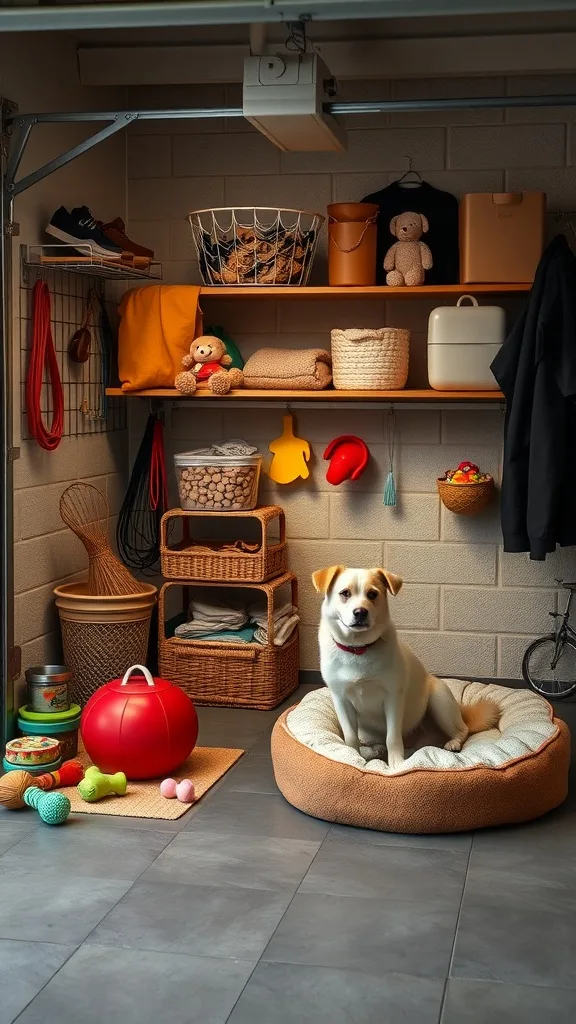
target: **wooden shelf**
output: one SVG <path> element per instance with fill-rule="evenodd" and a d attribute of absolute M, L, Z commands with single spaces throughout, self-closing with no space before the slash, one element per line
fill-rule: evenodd
<path fill-rule="evenodd" d="M 283 402 L 299 400 L 325 402 L 368 401 L 375 402 L 408 402 L 415 401 L 446 402 L 457 401 L 480 402 L 498 402 L 503 400 L 503 394 L 499 391 L 437 391 L 430 389 L 386 391 L 366 390 L 356 390 L 340 391 L 330 389 L 319 391 L 295 390 L 257 390 L 243 389 L 233 390 L 224 396 L 214 396 L 209 390 L 199 390 L 192 396 L 183 395 L 174 388 L 163 388 L 126 392 L 119 388 L 108 388 L 105 393 L 111 397 L 149 397 L 195 401 L 211 400 L 216 401 L 239 400 L 278 401 Z"/>
<path fill-rule="evenodd" d="M 244 296 L 252 297 L 287 298 L 361 298 L 410 299 L 416 297 L 439 298 L 465 294 L 498 294 L 527 293 L 532 287 L 531 283 L 459 284 L 434 286 L 404 287 L 373 286 L 361 287 L 297 286 L 205 286 L 200 289 L 200 296 L 208 298 L 240 298 Z"/>

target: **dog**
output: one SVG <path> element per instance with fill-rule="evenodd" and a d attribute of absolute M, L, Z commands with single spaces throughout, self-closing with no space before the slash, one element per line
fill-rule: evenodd
<path fill-rule="evenodd" d="M 427 712 L 448 739 L 443 748 L 459 752 L 468 735 L 490 729 L 497 725 L 500 715 L 497 705 L 487 700 L 463 707 L 458 703 L 445 683 L 429 673 L 410 649 L 400 643 L 388 610 L 388 593 L 395 597 L 401 589 L 402 579 L 384 568 L 362 569 L 337 565 L 313 572 L 312 579 L 315 590 L 324 595 L 319 632 L 321 674 L 330 691 L 345 743 L 369 759 L 383 756 L 385 744 L 388 767 L 396 771 L 404 760 L 404 738 L 418 727 Z"/>

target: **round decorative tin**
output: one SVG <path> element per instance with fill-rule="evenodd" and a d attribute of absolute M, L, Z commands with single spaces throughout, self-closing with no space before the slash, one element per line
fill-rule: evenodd
<path fill-rule="evenodd" d="M 60 742 L 54 738 L 43 736 L 24 736 L 10 741 L 6 745 L 6 751 L 5 755 L 7 762 L 22 767 L 45 765 L 55 761 L 60 755 Z"/>
<path fill-rule="evenodd" d="M 81 719 L 81 712 L 79 706 L 72 705 L 68 712 L 64 712 L 60 715 L 36 715 L 29 711 L 26 718 L 19 716 L 17 724 L 22 736 L 35 737 L 43 734 L 49 730 L 52 735 L 58 738 L 60 745 L 60 753 L 64 761 L 76 756 L 78 752 L 78 735 Z M 30 719 L 28 715 L 35 715 Z"/>
<path fill-rule="evenodd" d="M 34 776 L 38 776 L 50 772 L 58 770 L 61 766 L 63 758 L 59 757 L 56 760 L 47 764 L 34 766 L 30 765 L 26 765 L 25 771 Z M 3 758 L 2 761 L 2 768 L 7 772 L 18 770 L 23 770 L 23 766 L 12 763 Z"/>

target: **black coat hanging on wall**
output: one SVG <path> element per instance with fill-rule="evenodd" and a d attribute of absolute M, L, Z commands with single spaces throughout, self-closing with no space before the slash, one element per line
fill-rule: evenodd
<path fill-rule="evenodd" d="M 542 560 L 559 545 L 576 545 L 576 259 L 563 235 L 558 235 L 546 249 L 540 261 L 526 306 L 492 364 L 491 369 L 506 399 L 506 411 L 501 513 L 505 552 L 530 552 L 531 559 Z"/>

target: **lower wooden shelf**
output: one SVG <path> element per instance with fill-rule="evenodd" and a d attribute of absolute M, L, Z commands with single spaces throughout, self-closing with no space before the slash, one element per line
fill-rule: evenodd
<path fill-rule="evenodd" d="M 161 388 L 136 391 L 124 391 L 120 388 L 108 388 L 105 393 L 111 397 L 152 397 L 195 402 L 207 400 L 224 401 L 231 399 L 237 401 L 256 400 L 265 402 L 302 400 L 324 402 L 368 401 L 373 402 L 409 402 L 413 401 L 448 402 L 454 401 L 483 402 L 495 402 L 502 401 L 504 397 L 500 391 L 436 391 L 432 389 L 407 389 L 391 391 L 361 390 L 335 390 L 329 389 L 321 391 L 295 390 L 257 390 L 243 389 L 233 390 L 224 396 L 215 396 L 208 390 L 199 390 L 193 395 L 183 395 L 174 388 Z"/>

